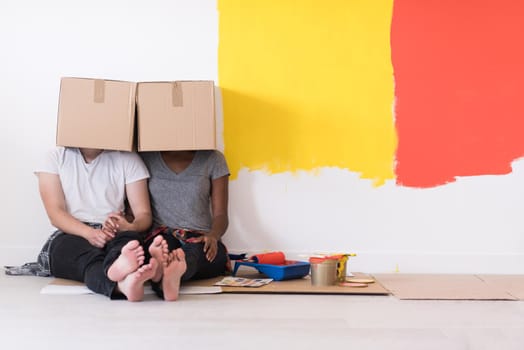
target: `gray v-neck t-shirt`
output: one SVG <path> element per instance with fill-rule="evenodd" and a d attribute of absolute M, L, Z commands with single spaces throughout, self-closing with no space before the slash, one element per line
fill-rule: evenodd
<path fill-rule="evenodd" d="M 212 180 L 229 175 L 229 170 L 225 158 L 221 152 L 214 150 L 200 150 L 195 152 L 194 158 L 188 167 L 181 172 L 176 173 L 168 167 L 162 158 L 160 152 L 144 152 L 140 153 L 150 173 L 149 185 L 154 225 L 165 225 L 172 228 L 180 228 L 192 230 L 209 231 L 212 223 L 211 208 L 211 184 Z"/>

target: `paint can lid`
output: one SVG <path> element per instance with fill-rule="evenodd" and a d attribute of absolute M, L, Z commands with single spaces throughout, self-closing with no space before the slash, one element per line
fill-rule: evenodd
<path fill-rule="evenodd" d="M 327 262 L 327 263 L 334 262 L 338 262 L 340 256 L 336 255 L 329 256 L 315 255 L 317 256 L 312 256 L 309 258 L 309 262 L 315 264 Z"/>

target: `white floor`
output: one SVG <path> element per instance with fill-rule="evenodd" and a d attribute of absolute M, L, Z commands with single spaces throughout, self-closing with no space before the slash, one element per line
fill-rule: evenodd
<path fill-rule="evenodd" d="M 243 295 L 239 294 L 185 295 L 175 303 L 162 302 L 152 295 L 142 302 L 113 301 L 98 295 L 57 296 L 40 294 L 40 289 L 50 281 L 44 278 L 20 276 L 7 276 L 0 272 L 0 349 L 101 349 L 250 349 L 327 349 L 386 349 L 390 350 L 423 349 L 449 350 L 454 349 L 524 349 L 524 302 L 510 301 L 402 301 L 390 296 L 284 295 Z"/>

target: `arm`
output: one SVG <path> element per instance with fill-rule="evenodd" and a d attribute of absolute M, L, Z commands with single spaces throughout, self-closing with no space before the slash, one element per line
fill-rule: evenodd
<path fill-rule="evenodd" d="M 152 225 L 152 214 L 151 212 L 149 194 L 147 184 L 147 179 L 143 179 L 126 185 L 126 193 L 132 215 L 132 221 L 128 220 L 123 213 L 113 213 L 109 215 L 109 217 L 104 226 L 114 233 L 125 231 L 134 231 L 141 232 L 146 230 Z"/>
<path fill-rule="evenodd" d="M 148 179 L 143 179 L 126 185 L 126 189 L 129 205 L 134 216 L 134 219 L 131 223 L 129 230 L 137 231 L 139 232 L 147 230 L 152 225 L 152 216 L 148 188 L 147 183 Z"/>
<path fill-rule="evenodd" d="M 228 176 L 223 176 L 212 181 L 211 198 L 212 222 L 212 226 L 208 235 L 214 237 L 218 240 L 224 235 L 228 226 L 228 180 L 229 180 Z"/>
<path fill-rule="evenodd" d="M 59 176 L 51 173 L 38 173 L 40 195 L 46 211 L 52 225 L 64 232 L 82 237 L 89 241 L 92 245 L 100 248 L 104 246 L 106 242 L 113 238 L 111 234 L 103 231 L 95 229 L 83 223 L 75 218 L 66 210 L 65 197 Z"/>
<path fill-rule="evenodd" d="M 228 226 L 228 213 L 227 209 L 228 205 L 228 176 L 223 176 L 212 181 L 211 196 L 212 226 L 210 231 L 200 238 L 196 238 L 191 241 L 195 243 L 204 242 L 204 251 L 208 260 L 212 262 L 215 258 L 218 250 L 218 241 L 224 234 Z"/>

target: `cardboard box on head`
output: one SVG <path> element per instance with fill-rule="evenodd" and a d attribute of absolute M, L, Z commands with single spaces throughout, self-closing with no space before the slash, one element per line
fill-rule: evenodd
<path fill-rule="evenodd" d="M 135 149 L 134 139 L 136 96 L 136 83 L 123 81 L 65 77 L 61 79 L 57 124 L 57 146 L 92 148 L 113 150 L 130 151 Z"/>
<path fill-rule="evenodd" d="M 175 81 L 173 82 L 138 82 L 137 91 L 138 151 L 168 151 L 185 150 L 216 149 L 216 127 L 214 97 L 214 81 Z"/>

